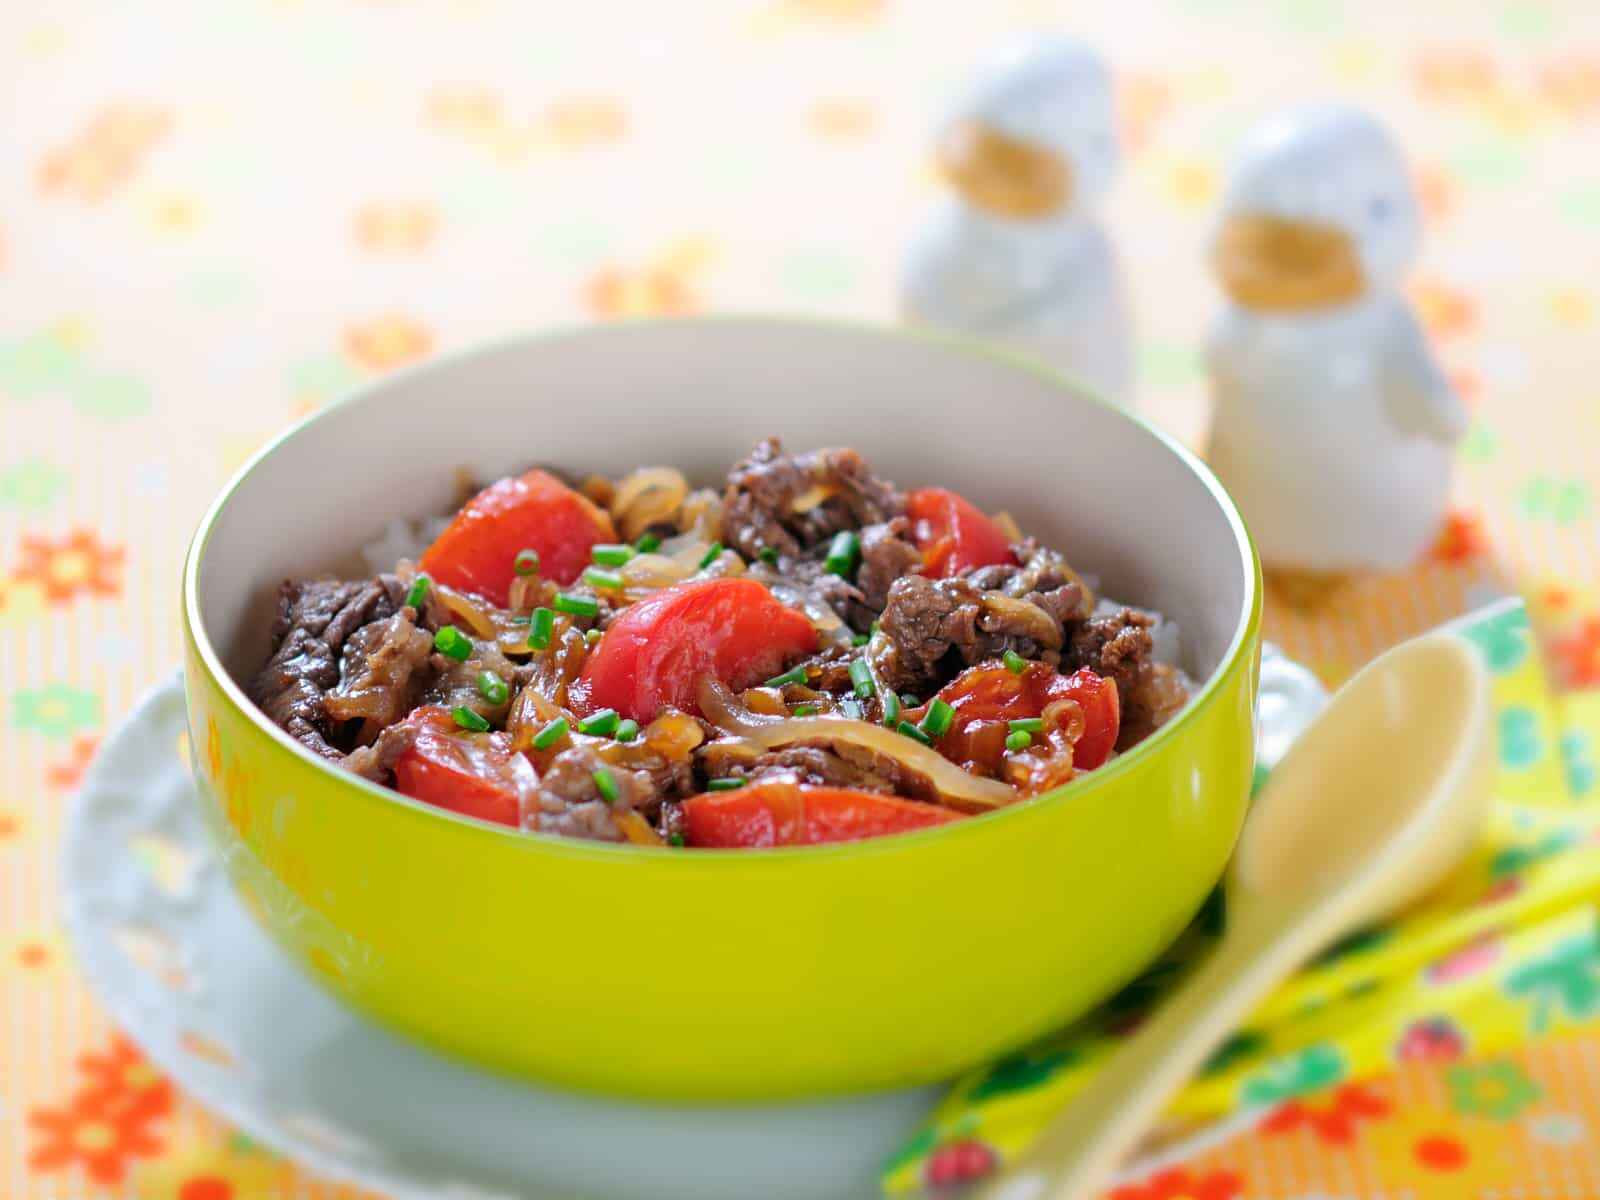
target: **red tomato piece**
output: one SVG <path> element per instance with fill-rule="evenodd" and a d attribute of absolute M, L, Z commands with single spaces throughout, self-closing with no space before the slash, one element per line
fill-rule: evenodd
<path fill-rule="evenodd" d="M 933 805 L 890 796 L 841 788 L 800 785 L 781 781 L 749 786 L 735 791 L 701 794 L 684 801 L 682 808 L 687 844 L 697 847 L 747 848 L 818 844 L 859 840 L 945 824 L 960 819 L 962 814 Z"/>
<path fill-rule="evenodd" d="M 979 664 L 962 672 L 938 694 L 955 710 L 951 726 L 936 744 L 942 753 L 953 761 L 986 774 L 999 772 L 1009 720 L 1039 717 L 1048 705 L 1060 699 L 1074 699 L 1084 711 L 1085 729 L 1073 748 L 1073 765 L 1080 770 L 1101 766 L 1114 750 L 1120 727 L 1120 703 L 1115 683 L 1086 668 L 1066 677 L 1044 663 L 1034 662 L 1017 675 L 1000 663 Z"/>
<path fill-rule="evenodd" d="M 1007 538 L 999 526 L 977 507 L 955 492 L 938 488 L 925 488 L 911 491 L 907 497 L 907 514 L 911 521 L 914 540 L 923 553 L 925 575 L 936 578 L 947 577 L 967 569 L 1016 561 Z"/>
<path fill-rule="evenodd" d="M 407 719 L 417 726 L 415 742 L 395 763 L 396 788 L 405 795 L 448 810 L 487 821 L 515 827 L 521 825 L 521 798 L 538 784 L 533 767 L 524 756 L 511 750 L 509 740 L 503 733 L 469 735 L 457 727 L 449 712 L 437 706 L 420 708 Z"/>
<path fill-rule="evenodd" d="M 807 617 L 781 604 L 758 581 L 742 578 L 721 578 L 672 586 L 631 605 L 620 614 L 593 649 L 569 693 L 574 707 L 585 713 L 609 707 L 644 724 L 667 705 L 697 714 L 696 683 L 707 674 L 737 691 L 779 674 L 789 662 L 815 651 L 819 640 Z"/>
<path fill-rule="evenodd" d="M 503 607 L 508 602 L 516 555 L 526 548 L 538 552 L 542 576 L 562 585 L 573 582 L 589 563 L 592 545 L 617 540 L 608 514 L 543 470 L 534 469 L 521 476 L 501 479 L 468 501 L 420 559 L 419 569 L 445 585 L 480 595 Z"/>

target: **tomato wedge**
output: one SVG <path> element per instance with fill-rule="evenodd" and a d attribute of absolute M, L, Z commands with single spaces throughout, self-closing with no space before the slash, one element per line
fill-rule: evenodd
<path fill-rule="evenodd" d="M 1013 673 L 1003 663 L 991 662 L 968 668 L 938 694 L 954 711 L 953 723 L 935 745 L 950 760 L 992 775 L 1000 768 L 1010 720 L 1039 717 L 1048 705 L 1060 699 L 1074 699 L 1084 711 L 1084 734 L 1073 746 L 1073 765 L 1080 770 L 1102 766 L 1115 747 L 1120 727 L 1120 703 L 1115 683 L 1085 668 L 1067 677 L 1044 663 L 1029 663 L 1021 673 Z"/>
<path fill-rule="evenodd" d="M 416 710 L 407 720 L 417 725 L 415 742 L 395 761 L 396 790 L 423 802 L 478 819 L 515 827 L 521 825 L 521 795 L 531 792 L 538 782 L 534 769 L 523 755 L 513 752 L 504 733 L 468 735 L 457 727 L 449 712 L 440 707 L 430 706 Z"/>
<path fill-rule="evenodd" d="M 762 584 L 746 578 L 722 578 L 674 585 L 629 606 L 613 622 L 588 657 L 581 674 L 569 690 L 572 703 L 581 713 L 611 708 L 642 723 L 652 720 L 665 705 L 697 714 L 696 683 L 707 674 L 737 691 L 779 674 L 788 663 L 817 650 L 817 633 L 808 618 L 778 602 Z"/>
<path fill-rule="evenodd" d="M 703 794 L 692 797 L 682 804 L 687 844 L 696 847 L 750 848 L 853 841 L 935 826 L 961 819 L 959 813 L 930 804 L 885 795 L 840 788 L 801 785 L 784 781 L 756 784 L 736 791 Z"/>
<path fill-rule="evenodd" d="M 907 514 L 911 521 L 913 537 L 924 557 L 923 574 L 935 578 L 947 577 L 975 567 L 1016 562 L 1009 541 L 999 526 L 977 507 L 955 492 L 939 488 L 925 488 L 911 491 L 907 497 Z"/>
<path fill-rule="evenodd" d="M 503 607 L 507 604 L 517 553 L 528 548 L 539 553 L 542 576 L 562 585 L 573 582 L 588 564 L 593 544 L 616 541 L 609 515 L 546 472 L 538 469 L 493 483 L 467 503 L 423 555 L 418 568 L 445 585 L 480 595 Z"/>

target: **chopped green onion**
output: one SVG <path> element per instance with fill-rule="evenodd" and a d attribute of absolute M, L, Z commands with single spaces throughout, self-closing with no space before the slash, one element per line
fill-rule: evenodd
<path fill-rule="evenodd" d="M 472 641 L 453 625 L 444 625 L 435 633 L 434 646 L 439 652 L 456 661 L 464 661 L 471 656 L 473 649 Z"/>
<path fill-rule="evenodd" d="M 949 730 L 954 718 L 954 708 L 941 698 L 936 697 L 932 701 L 921 723 L 921 728 L 931 738 L 940 738 Z"/>
<path fill-rule="evenodd" d="M 835 535 L 830 545 L 824 564 L 825 569 L 832 574 L 848 577 L 854 569 L 859 555 L 859 537 L 854 531 L 846 530 Z"/>
<path fill-rule="evenodd" d="M 805 717 L 815 715 L 818 711 L 818 705 L 811 703 L 802 703 L 794 707 L 791 714 L 796 717 Z"/>
<path fill-rule="evenodd" d="M 779 552 L 775 547 L 767 546 L 761 548 L 758 552 L 758 558 L 762 561 L 770 565 L 777 565 L 779 558 Z"/>
<path fill-rule="evenodd" d="M 597 600 L 576 594 L 563 592 L 557 595 L 554 602 L 554 608 L 558 611 L 581 617 L 593 617 L 599 613 L 599 604 Z"/>
<path fill-rule="evenodd" d="M 862 699 L 867 699 L 874 695 L 876 688 L 870 667 L 864 659 L 857 659 L 850 664 L 849 672 L 854 688 L 855 694 Z"/>
<path fill-rule="evenodd" d="M 615 779 L 608 767 L 601 767 L 592 772 L 592 778 L 602 799 L 608 806 L 615 805 L 619 797 L 618 787 Z"/>
<path fill-rule="evenodd" d="M 550 748 L 568 734 L 570 726 L 566 717 L 560 717 L 545 726 L 534 738 L 532 742 L 533 748 L 543 751 Z"/>
<path fill-rule="evenodd" d="M 870 636 L 866 634 L 858 634 L 853 635 L 851 641 L 852 646 L 858 648 L 867 645 L 870 640 Z"/>
<path fill-rule="evenodd" d="M 535 610 L 531 618 L 531 626 L 528 641 L 529 646 L 534 649 L 546 649 L 552 640 L 555 614 L 553 610 L 547 607 L 540 607 Z"/>
<path fill-rule="evenodd" d="M 601 639 L 602 631 L 596 628 L 592 628 L 584 633 L 584 637 L 586 644 L 592 646 L 597 643 Z"/>
<path fill-rule="evenodd" d="M 1011 732 L 1026 732 L 1030 734 L 1042 731 L 1043 727 L 1042 718 L 1020 718 L 1010 720 L 1007 725 Z"/>
<path fill-rule="evenodd" d="M 699 563 L 699 570 L 705 570 L 720 558 L 724 551 L 722 543 L 718 541 L 712 543 Z"/>
<path fill-rule="evenodd" d="M 656 550 L 661 544 L 661 537 L 653 531 L 646 531 L 636 542 L 636 548 L 639 553 L 650 553 Z"/>
<path fill-rule="evenodd" d="M 897 727 L 898 732 L 926 746 L 931 746 L 931 740 L 928 734 L 908 721 L 900 721 Z"/>
<path fill-rule="evenodd" d="M 1005 741 L 1006 750 L 1016 752 L 1028 748 L 1032 743 L 1032 734 L 1022 729 L 1009 733 Z"/>
<path fill-rule="evenodd" d="M 792 684 L 804 684 L 807 680 L 807 673 L 804 666 L 798 666 L 767 680 L 764 686 L 779 688 Z"/>
<path fill-rule="evenodd" d="M 593 562 L 601 565 L 614 567 L 624 565 L 636 554 L 634 548 L 626 544 L 603 544 L 595 544 L 590 551 Z"/>
<path fill-rule="evenodd" d="M 870 635 L 876 635 L 880 629 L 880 621 L 876 619 L 872 621 L 869 629 Z"/>
<path fill-rule="evenodd" d="M 491 727 L 490 722 L 469 708 L 459 705 L 452 710 L 452 716 L 457 726 L 473 732 L 487 732 Z"/>
<path fill-rule="evenodd" d="M 612 736 L 620 726 L 620 717 L 615 709 L 605 708 L 578 722 L 578 728 L 581 733 L 593 736 Z"/>
<path fill-rule="evenodd" d="M 725 777 L 710 779 L 707 783 L 707 790 L 711 792 L 720 792 L 737 790 L 745 786 L 746 780 L 741 778 Z"/>
<path fill-rule="evenodd" d="M 685 847 L 686 841 L 682 833 L 674 832 L 667 837 L 668 844 L 673 847 Z"/>
<path fill-rule="evenodd" d="M 623 743 L 631 742 L 638 736 L 640 727 L 636 721 L 630 718 L 621 720 L 614 734 L 616 740 Z"/>
<path fill-rule="evenodd" d="M 903 707 L 910 708 L 914 708 L 919 706 L 921 702 L 919 698 L 911 693 L 907 692 L 900 694 L 900 700 Z"/>
<path fill-rule="evenodd" d="M 847 718 L 855 720 L 863 720 L 864 712 L 861 704 L 853 695 L 840 700 L 840 708 Z"/>
<path fill-rule="evenodd" d="M 476 681 L 478 689 L 483 698 L 493 705 L 505 704 L 509 698 L 509 688 L 506 682 L 498 675 L 490 671 L 484 671 L 479 674 Z"/>
<path fill-rule="evenodd" d="M 537 551 L 530 549 L 524 549 L 515 556 L 513 565 L 515 573 L 519 576 L 530 576 L 538 573 L 540 569 L 540 557 Z"/>
<path fill-rule="evenodd" d="M 886 689 L 882 694 L 883 724 L 892 729 L 898 724 L 901 710 L 901 704 L 898 696 L 890 689 Z"/>
<path fill-rule="evenodd" d="M 598 590 L 620 590 L 623 586 L 623 578 L 619 572 L 598 567 L 589 567 L 584 570 L 582 577 L 584 582 Z"/>
<path fill-rule="evenodd" d="M 414 609 L 420 609 L 425 601 L 430 589 L 431 581 L 427 574 L 418 574 L 406 594 L 405 605 Z"/>
<path fill-rule="evenodd" d="M 1003 656 L 1004 663 L 1008 670 L 1019 675 L 1026 669 L 1027 661 L 1013 650 L 1008 649 Z"/>

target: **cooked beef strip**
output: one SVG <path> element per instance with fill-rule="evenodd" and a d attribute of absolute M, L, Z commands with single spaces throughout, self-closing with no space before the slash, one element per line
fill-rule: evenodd
<path fill-rule="evenodd" d="M 644 810 L 659 799 L 649 773 L 606 764 L 596 750 L 588 746 L 576 745 L 557 753 L 540 779 L 536 820 L 530 820 L 530 827 L 546 833 L 599 840 L 621 841 L 623 836 L 614 819 L 615 814 L 632 809 Z M 608 769 L 616 784 L 618 796 L 614 805 L 606 804 L 594 779 L 594 773 L 602 768 Z"/>
<path fill-rule="evenodd" d="M 417 627 L 410 608 L 404 608 L 385 620 L 372 621 L 358 629 L 347 639 L 341 656 L 338 685 L 326 694 L 323 705 L 333 722 L 364 721 L 355 738 L 358 745 L 370 744 L 383 730 L 404 718 L 419 702 L 422 686 L 427 677 L 433 640 L 427 632 Z"/>
<path fill-rule="evenodd" d="M 341 751 L 333 744 L 339 732 L 324 705 L 325 694 L 340 682 L 340 658 L 347 640 L 363 625 L 393 616 L 403 599 L 399 582 L 390 575 L 362 581 L 315 580 L 287 581 L 280 588 L 278 613 L 272 631 L 274 653 L 247 688 L 250 697 L 281 727 L 321 756 L 338 759 Z"/>
<path fill-rule="evenodd" d="M 1103 677 L 1113 679 L 1117 684 L 1121 701 L 1126 705 L 1148 667 L 1153 648 L 1153 639 L 1150 631 L 1155 622 L 1153 616 L 1135 609 L 1124 607 L 1117 611 L 1090 618 L 1073 633 L 1065 665 L 1072 669 L 1087 667 Z"/>
<path fill-rule="evenodd" d="M 342 757 L 341 766 L 354 774 L 380 784 L 392 784 L 395 763 L 415 743 L 416 727 L 415 723 L 401 722 L 385 728 L 371 744 L 361 747 Z"/>
<path fill-rule="evenodd" d="M 935 686 L 948 676 L 943 662 L 954 650 L 964 662 L 975 654 L 978 642 L 979 592 L 968 581 L 957 578 L 935 580 L 908 574 L 890 586 L 879 629 L 885 643 L 881 650 L 874 647 L 878 676 L 898 692 Z"/>
<path fill-rule="evenodd" d="M 459 661 L 438 653 L 432 654 L 429 661 L 433 674 L 430 684 L 419 702 L 425 704 L 435 704 L 450 710 L 460 707 L 467 708 L 496 726 L 503 726 L 511 701 L 534 674 L 534 668 L 526 663 L 516 663 L 505 656 L 494 642 L 472 638 L 472 651 L 467 659 Z M 508 700 L 496 705 L 484 697 L 478 686 L 478 677 L 486 671 L 495 674 L 507 684 Z"/>
<path fill-rule="evenodd" d="M 922 554 L 910 539 L 910 523 L 905 517 L 896 517 L 891 520 L 867 526 L 861 532 L 861 561 L 856 580 L 856 586 L 862 595 L 865 606 L 876 616 L 885 606 L 889 589 L 895 581 L 920 567 L 922 563 Z"/>
<path fill-rule="evenodd" d="M 814 547 L 841 531 L 888 520 L 904 511 L 904 496 L 890 484 L 875 477 L 858 452 L 844 448 L 823 449 L 800 455 L 785 455 L 778 439 L 769 437 L 757 445 L 748 457 L 732 468 L 724 495 L 722 541 L 753 561 L 765 547 L 777 551 L 782 562 Z M 832 494 L 801 512 L 795 511 L 794 503 L 820 487 Z"/>

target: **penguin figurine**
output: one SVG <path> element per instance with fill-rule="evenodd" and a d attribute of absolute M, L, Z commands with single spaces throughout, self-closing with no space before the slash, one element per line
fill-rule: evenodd
<path fill-rule="evenodd" d="M 1213 266 L 1228 300 L 1208 339 L 1207 356 L 1215 406 L 1209 459 L 1242 510 L 1265 564 L 1293 577 L 1337 577 L 1360 570 L 1396 570 L 1412 564 L 1429 548 L 1443 524 L 1450 488 L 1452 449 L 1465 433 L 1468 415 L 1435 361 L 1399 286 L 1420 245 L 1420 212 L 1402 155 L 1383 127 L 1368 114 L 1346 105 L 1314 105 L 1289 110 L 1260 124 L 1248 135 L 1232 168 L 1212 249 Z"/>
<path fill-rule="evenodd" d="M 951 189 L 917 232 L 907 252 L 901 283 L 901 311 L 908 321 L 999 341 L 1063 370 L 1115 402 L 1127 402 L 1131 383 L 1131 341 L 1124 286 L 1112 246 L 1092 213 L 1115 173 L 1119 155 L 1111 80 L 1100 57 L 1080 42 L 1057 35 L 1031 35 L 1005 46 L 983 63 L 944 121 L 937 145 L 937 162 Z"/>

